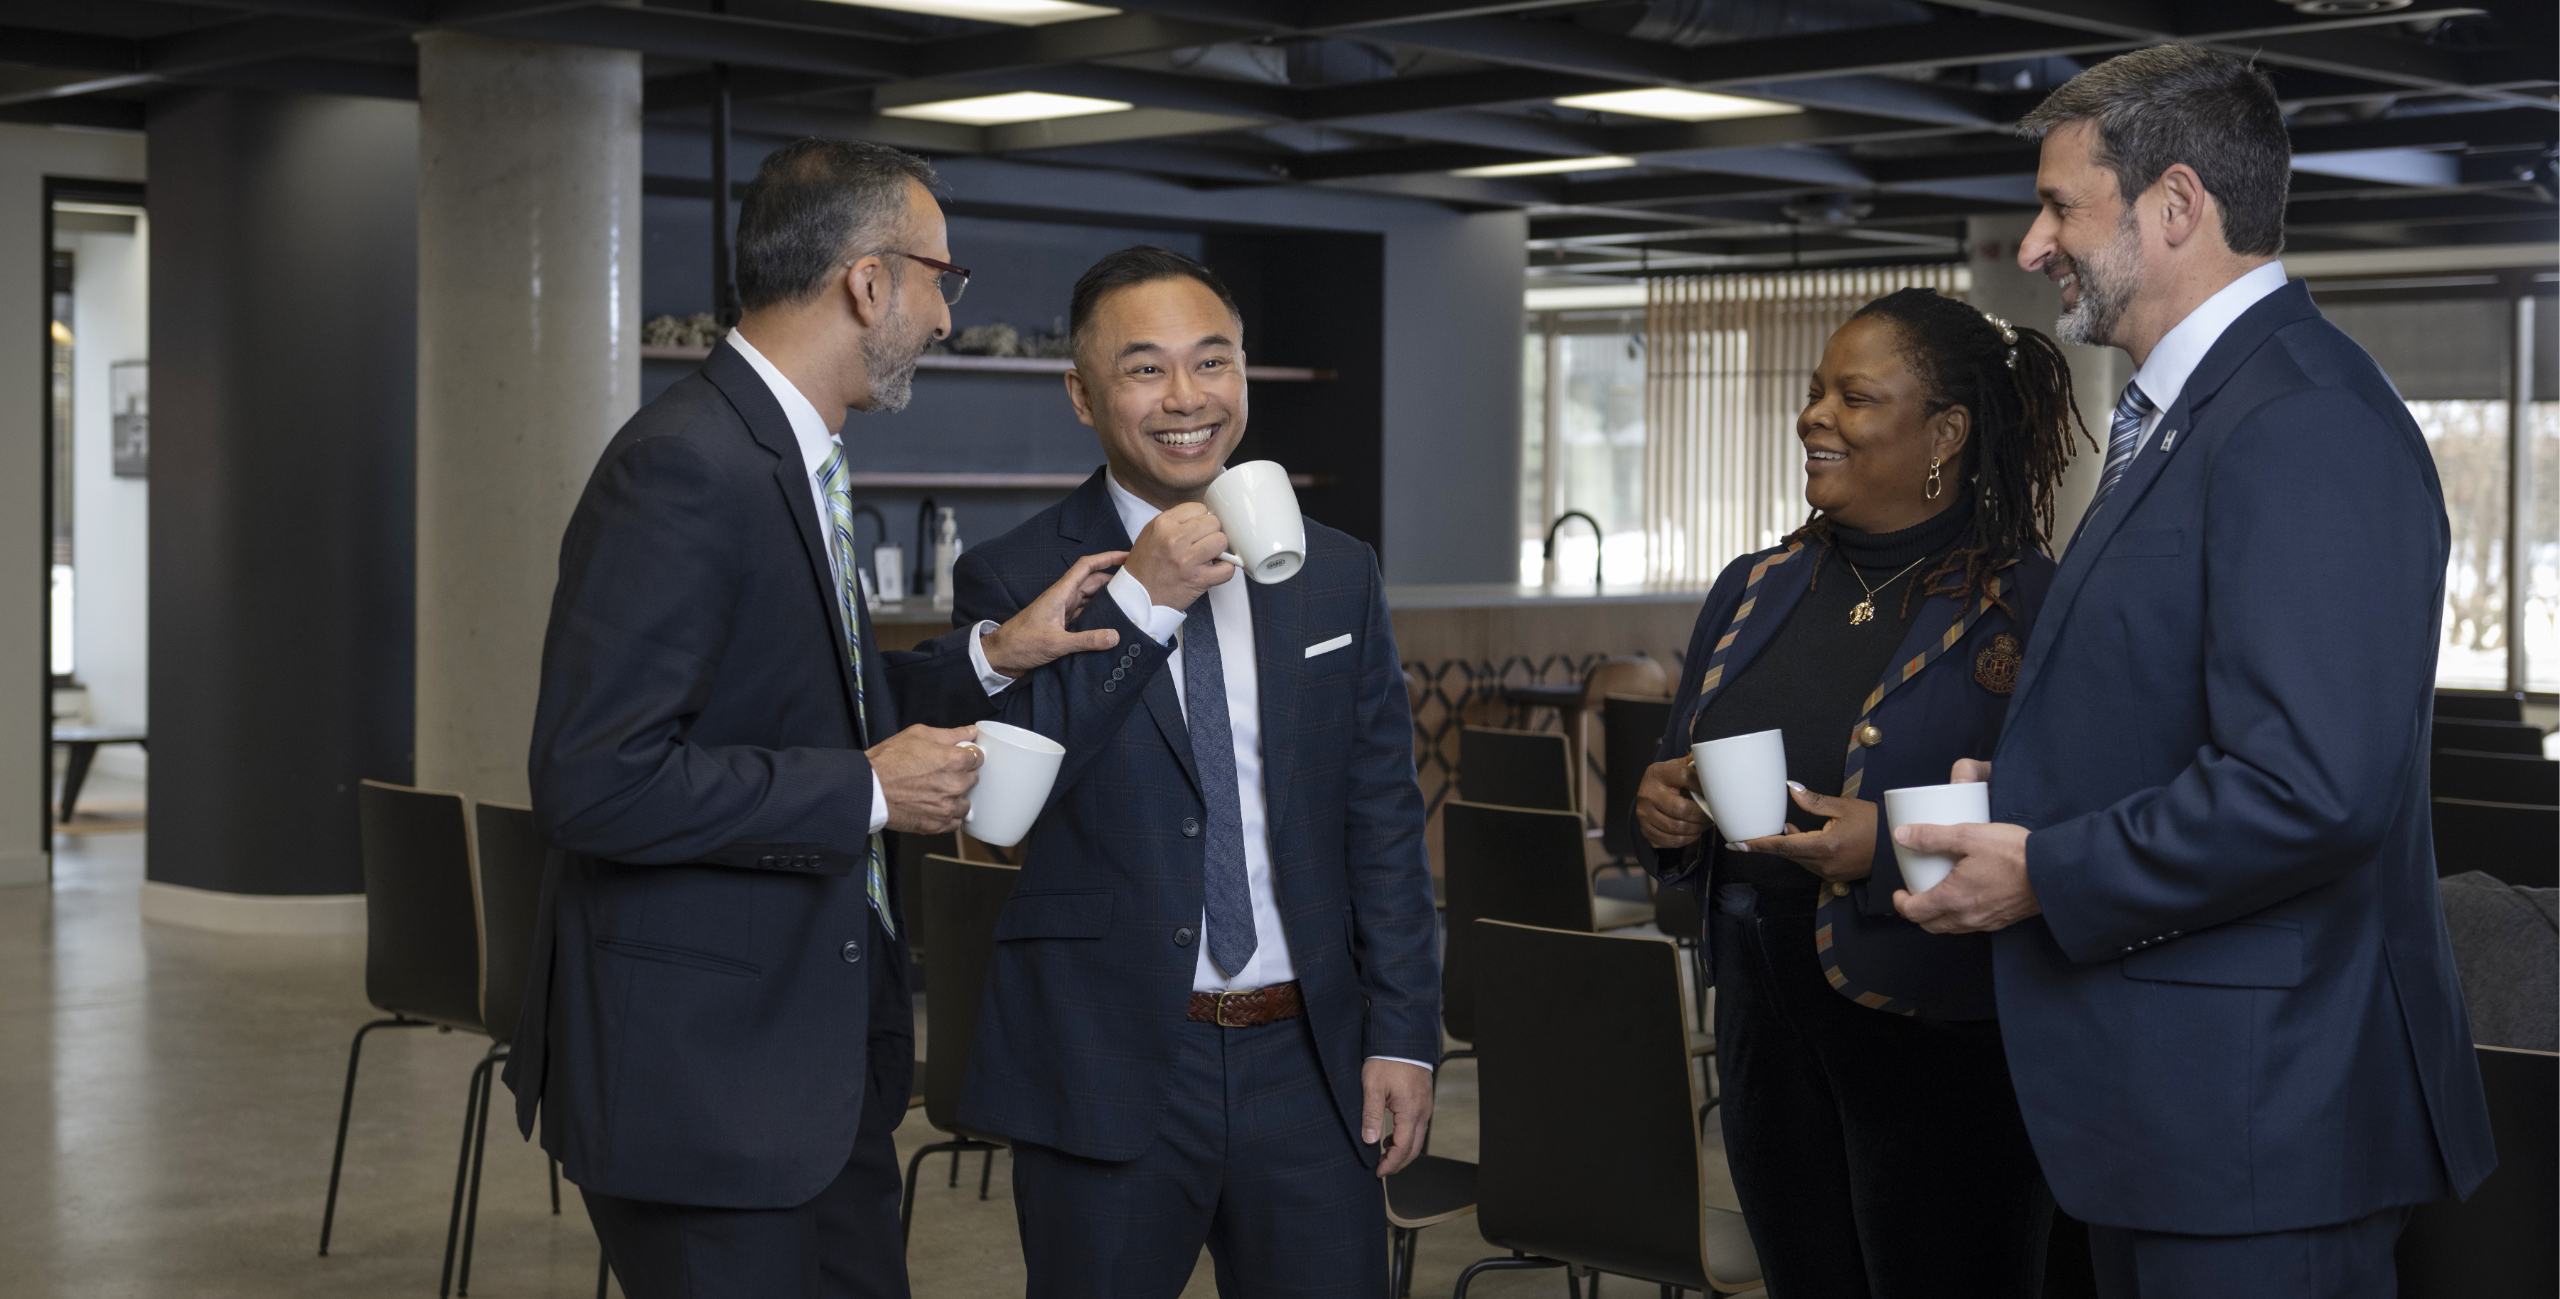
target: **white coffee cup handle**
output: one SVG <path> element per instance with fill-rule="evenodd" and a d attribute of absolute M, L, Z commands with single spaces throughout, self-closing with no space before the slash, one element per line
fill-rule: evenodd
<path fill-rule="evenodd" d="M 1245 561 L 1232 552 L 1222 552 L 1217 556 L 1220 560 L 1231 564 L 1241 569 L 1246 567 Z"/>

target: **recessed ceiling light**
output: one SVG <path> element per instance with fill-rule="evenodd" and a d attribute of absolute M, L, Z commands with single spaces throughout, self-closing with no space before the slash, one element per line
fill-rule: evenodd
<path fill-rule="evenodd" d="M 1037 92 L 1016 92 L 898 106 L 879 110 L 883 116 L 936 121 L 977 126 L 988 126 L 1126 111 L 1134 106 L 1128 102 Z"/>
<path fill-rule="evenodd" d="M 1120 10 L 1064 0 L 833 0 L 837 3 L 911 13 L 1028 26 L 1115 15 Z"/>
<path fill-rule="evenodd" d="M 1575 158 L 1553 159 L 1493 165 L 1454 170 L 1449 174 L 1462 177 L 1491 178 L 1523 176 L 1629 168 L 1637 165 L 1634 159 L 1611 155 Z"/>
<path fill-rule="evenodd" d="M 1710 120 L 1801 113 L 1801 106 L 1758 99 L 1665 88 L 1649 88 L 1563 97 L 1554 101 L 1560 106 L 1692 122 Z"/>

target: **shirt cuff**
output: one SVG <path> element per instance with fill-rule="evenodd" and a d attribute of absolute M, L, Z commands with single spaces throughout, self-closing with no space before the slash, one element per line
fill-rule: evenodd
<path fill-rule="evenodd" d="M 991 666 L 980 643 L 984 635 L 998 628 L 998 624 L 991 620 L 982 620 L 971 629 L 968 644 L 968 654 L 979 683 L 987 696 L 993 696 L 1007 689 L 1016 680 L 997 673 Z"/>
<path fill-rule="evenodd" d="M 883 787 L 877 775 L 875 771 L 871 775 L 870 833 L 875 835 L 881 833 L 889 817 L 889 808 Z"/>
<path fill-rule="evenodd" d="M 1161 645 L 1168 645 L 1185 620 L 1185 611 L 1154 604 L 1144 585 L 1124 568 L 1110 579 L 1106 589 L 1131 623 Z"/>
<path fill-rule="evenodd" d="M 1412 1065 L 1423 1068 L 1428 1072 L 1437 1072 L 1433 1065 L 1420 1061 L 1404 1058 L 1379 1055 L 1366 1058 L 1372 1060 L 1385 1060 Z"/>

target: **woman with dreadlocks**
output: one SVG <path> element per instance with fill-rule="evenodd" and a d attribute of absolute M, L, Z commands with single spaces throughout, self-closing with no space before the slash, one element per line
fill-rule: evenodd
<path fill-rule="evenodd" d="M 2052 339 L 1918 287 L 1871 301 L 1831 337 L 1797 421 L 1812 517 L 1778 547 L 1733 560 L 1706 597 L 1667 735 L 1635 809 L 1659 877 L 1702 892 L 1714 982 L 1722 1120 L 1731 1176 L 1774 1299 L 1963 1295 L 1975 1299 L 2039 1295 L 2051 1206 L 2009 1080 L 1995 1016 L 1988 935 L 1933 936 L 1897 916 L 1890 899 L 1903 883 L 1879 808 L 1884 789 L 1944 783 L 1955 760 L 1991 756 L 2034 615 L 2055 569 L 2046 552 L 2075 416 L 2068 365 Z M 1692 743 L 1781 729 L 1793 801 L 1787 834 L 1730 844 L 1693 802 Z"/>

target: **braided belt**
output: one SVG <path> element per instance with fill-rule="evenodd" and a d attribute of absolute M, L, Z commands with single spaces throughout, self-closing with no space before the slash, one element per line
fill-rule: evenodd
<path fill-rule="evenodd" d="M 1292 981 L 1257 989 L 1216 993 L 1194 991 L 1190 996 L 1187 1021 L 1214 1023 L 1224 1027 L 1252 1027 L 1300 1017 L 1304 1012 L 1299 982 Z"/>

